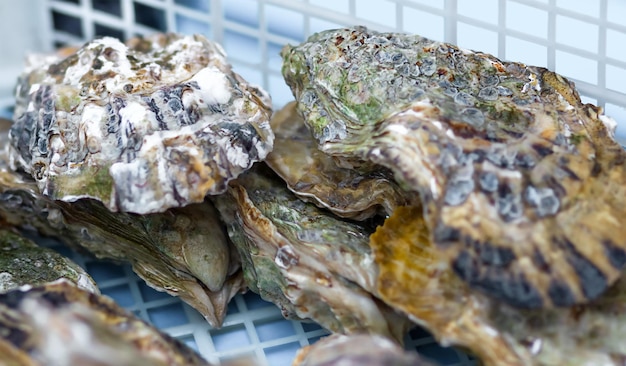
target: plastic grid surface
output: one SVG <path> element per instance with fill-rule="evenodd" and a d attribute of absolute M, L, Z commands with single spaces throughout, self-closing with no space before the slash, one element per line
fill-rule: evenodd
<path fill-rule="evenodd" d="M 121 306 L 188 345 L 214 364 L 237 358 L 255 360 L 258 365 L 281 366 L 290 365 L 297 351 L 302 347 L 313 343 L 322 337 L 328 335 L 328 331 L 316 324 L 283 319 L 279 309 L 273 304 L 265 301 L 253 292 L 238 295 L 230 302 L 227 315 L 222 327 L 218 329 L 211 327 L 198 312 L 177 298 L 151 288 L 131 270 L 130 265 L 120 265 L 85 256 L 66 247 L 54 239 L 41 237 L 29 232 L 24 233 L 43 246 L 51 248 L 73 260 L 87 271 L 97 283 L 103 295 L 109 296 Z M 439 345 L 428 332 L 416 326 L 405 338 L 405 349 L 416 351 L 423 356 L 446 366 L 468 366 L 477 364 L 476 359 L 452 347 L 444 348 Z"/>
<path fill-rule="evenodd" d="M 45 5 L 40 26 L 40 34 L 30 36 L 40 38 L 47 49 L 66 44 L 79 44 L 98 35 L 109 35 L 125 39 L 138 34 L 148 34 L 157 31 L 174 31 L 184 33 L 201 33 L 223 45 L 236 71 L 249 80 L 263 86 L 272 96 L 277 108 L 293 98 L 281 76 L 279 51 L 285 43 L 299 43 L 313 32 L 347 25 L 362 24 L 381 31 L 405 31 L 491 53 L 501 58 L 550 68 L 574 80 L 585 101 L 602 106 L 619 124 L 617 136 L 622 143 L 626 142 L 626 27 L 623 20 L 626 16 L 626 0 L 482 0 L 478 1 L 462 0 L 33 0 Z M 0 95 L 0 106 L 11 105 L 9 96 Z"/>
<path fill-rule="evenodd" d="M 271 93 L 276 109 L 291 100 L 292 96 L 280 73 L 281 61 L 278 53 L 285 43 L 301 43 L 309 34 L 325 29 L 358 24 L 382 31 L 405 31 L 491 53 L 505 59 L 548 67 L 575 81 L 584 100 L 604 107 L 607 113 L 618 121 L 617 139 L 626 143 L 626 26 L 623 21 L 626 16 L 626 1 L 614 0 L 348 0 L 37 0 L 44 5 L 39 25 L 44 31 L 29 36 L 43 38 L 42 52 L 67 44 L 79 44 L 98 35 L 109 35 L 124 39 L 137 35 L 163 31 L 186 33 L 201 33 L 223 45 L 235 70 L 250 81 L 261 85 Z M 58 246 L 52 245 L 87 269 L 99 284 L 103 293 L 112 297 L 122 305 L 196 349 L 210 361 L 215 362 L 239 355 L 249 355 L 270 365 L 289 365 L 297 349 L 328 333 L 316 325 L 284 320 L 277 308 L 251 293 L 235 297 L 229 307 L 229 312 L 222 329 L 212 329 L 197 312 L 179 300 L 150 289 L 128 267 L 92 260 Z M 406 340 L 406 346 L 447 365 L 473 365 L 476 361 L 456 349 L 439 347 L 429 334 L 415 329 Z M 0 94 L 0 115 L 10 117 L 11 96 Z"/>

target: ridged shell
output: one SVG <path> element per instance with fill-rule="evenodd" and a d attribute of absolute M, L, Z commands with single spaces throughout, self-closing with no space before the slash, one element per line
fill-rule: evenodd
<path fill-rule="evenodd" d="M 378 366 L 382 365 L 401 366 L 426 366 L 431 364 L 419 357 L 416 353 L 405 351 L 396 344 L 381 336 L 364 334 L 351 335 L 350 336 L 336 334 L 323 338 L 312 345 L 306 346 L 299 351 L 292 365 L 297 366 Z"/>
<path fill-rule="evenodd" d="M 444 345 L 457 345 L 470 350 L 486 365 L 535 365 L 539 366 L 558 365 L 623 365 L 626 358 L 626 278 L 622 277 L 610 289 L 588 304 L 576 306 L 568 309 L 521 309 L 509 306 L 472 290 L 454 274 L 431 241 L 421 207 L 400 207 L 371 237 L 371 245 L 375 260 L 379 266 L 378 291 L 383 300 L 429 330 Z"/>
<path fill-rule="evenodd" d="M 394 180 L 389 170 L 378 166 L 368 166 L 352 167 L 347 164 L 342 165 L 331 157 L 317 149 L 317 144 L 305 125 L 304 120 L 297 111 L 296 103 L 292 102 L 274 114 L 270 122 L 275 138 L 274 150 L 268 155 L 266 162 L 280 177 L 286 181 L 289 187 L 299 198 L 313 203 L 320 207 L 329 209 L 338 216 L 359 220 L 363 220 L 378 214 L 391 214 L 395 207 L 410 204 L 416 195 L 402 190 Z"/>
<path fill-rule="evenodd" d="M 266 165 L 260 163 L 231 183 L 229 194 L 214 197 L 216 205 L 228 227 L 229 234 L 240 255 L 247 285 L 264 299 L 276 303 L 286 318 L 311 319 L 332 332 L 343 333 L 367 333 L 380 334 L 401 341 L 409 323 L 406 319 L 392 311 L 373 296 L 377 271 L 368 246 L 371 230 L 367 224 L 345 221 L 298 199 Z"/>
<path fill-rule="evenodd" d="M 51 249 L 40 247 L 32 241 L 13 231 L 0 225 L 0 293 L 4 293 L 22 286 L 42 286 L 60 279 L 68 280 L 83 290 L 98 294 L 100 293 L 95 282 L 88 273 L 74 262 Z"/>
<path fill-rule="evenodd" d="M 474 288 L 512 305 L 525 308 L 568 306 L 587 302 L 601 295 L 621 274 L 626 264 L 626 152 L 612 138 L 614 123 L 595 106 L 582 104 L 574 86 L 561 76 L 543 68 L 502 61 L 490 55 L 461 49 L 453 45 L 429 40 L 420 36 L 392 33 L 380 33 L 358 27 L 321 32 L 297 47 L 285 47 L 283 73 L 299 102 L 298 106 L 322 151 L 335 156 L 380 164 L 392 170 L 397 180 L 420 195 L 432 241 L 442 252 L 457 275 Z"/>
<path fill-rule="evenodd" d="M 67 366 L 73 365 L 104 366 L 159 365 L 165 366 L 186 365 L 210 365 L 195 352 L 183 344 L 167 335 L 115 304 L 112 299 L 80 289 L 67 280 L 63 279 L 43 286 L 19 288 L 0 295 L 0 349 L 2 356 L 1 363 L 11 365 L 44 365 Z"/>
<path fill-rule="evenodd" d="M 110 211 L 100 202 L 89 199 L 82 199 L 75 202 L 53 201 L 37 193 L 35 182 L 31 177 L 12 171 L 7 167 L 6 155 L 0 150 L 0 221 L 9 225 L 36 229 L 42 234 L 55 237 L 74 248 L 85 249 L 100 258 L 130 263 L 134 271 L 152 287 L 178 297 L 196 309 L 215 327 L 219 327 L 225 316 L 229 300 L 244 287 L 243 279 L 238 258 L 229 242 L 224 228 L 213 205 L 208 201 L 179 208 L 173 208 L 165 212 L 142 215 Z M 0 133 L 0 142 L 6 139 L 6 130 Z"/>
<path fill-rule="evenodd" d="M 270 100 L 266 92 L 249 84 L 232 70 L 221 47 L 201 36 L 183 36 L 172 34 L 157 34 L 149 37 L 131 39 L 125 44 L 114 38 L 106 37 L 93 40 L 68 56 L 33 57 L 30 64 L 20 78 L 16 90 L 15 123 L 10 133 L 12 167 L 22 169 L 34 177 L 42 194 L 53 199 L 71 202 L 81 198 L 91 198 L 101 201 L 109 210 L 139 213 L 162 212 L 170 208 L 203 201 L 205 195 L 222 193 L 229 181 L 266 156 L 272 148 L 273 135 L 269 126 Z"/>

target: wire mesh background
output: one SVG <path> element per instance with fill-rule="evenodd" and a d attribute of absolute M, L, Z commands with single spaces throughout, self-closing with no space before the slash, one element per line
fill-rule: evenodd
<path fill-rule="evenodd" d="M 201 33 L 223 45 L 235 70 L 250 81 L 261 85 L 271 93 L 276 109 L 291 100 L 292 96 L 280 73 L 281 61 L 278 54 L 283 45 L 299 43 L 315 31 L 358 24 L 382 31 L 405 31 L 493 54 L 503 59 L 543 66 L 561 73 L 575 82 L 584 100 L 604 107 L 607 113 L 618 121 L 617 139 L 626 143 L 626 1 L 621 0 L 317 0 L 30 0 L 0 3 L 0 30 L 5 37 L 0 44 L 0 113 L 10 117 L 13 83 L 22 66 L 25 53 L 50 51 L 59 46 L 80 44 L 96 36 L 108 35 L 124 39 L 157 31 L 172 31 L 189 34 Z M 209 360 L 214 362 L 245 353 L 270 365 L 289 364 L 297 349 L 327 334 L 319 326 L 284 320 L 277 308 L 251 293 L 238 296 L 232 301 L 223 329 L 213 329 L 192 309 L 178 300 L 150 289 L 125 266 L 117 266 L 88 259 L 61 248 L 87 269 L 99 283 L 103 291 L 124 306 L 195 348 Z M 477 362 L 458 350 L 439 347 L 427 332 L 415 329 L 406 340 L 408 346 L 447 365 L 469 365 Z"/>

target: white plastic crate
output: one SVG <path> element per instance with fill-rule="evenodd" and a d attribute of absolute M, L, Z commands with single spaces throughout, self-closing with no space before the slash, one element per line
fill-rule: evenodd
<path fill-rule="evenodd" d="M 617 139 L 626 144 L 626 0 L 26 0 L 0 2 L 0 114 L 10 116 L 10 108 L 13 103 L 12 90 L 26 53 L 50 51 L 60 45 L 79 44 L 98 35 L 108 35 L 124 38 L 161 31 L 201 33 L 223 45 L 235 70 L 250 81 L 262 85 L 272 96 L 276 109 L 293 98 L 280 73 L 281 61 L 278 53 L 284 44 L 301 42 L 314 32 L 330 28 L 360 24 L 381 31 L 405 31 L 491 53 L 501 58 L 546 67 L 566 76 L 575 82 L 584 100 L 605 107 L 606 113 L 618 121 Z M 327 333 L 318 326 L 283 320 L 277 308 L 250 293 L 234 298 L 222 330 L 211 329 L 195 311 L 178 300 L 151 290 L 125 266 L 120 267 L 87 259 L 74 253 L 68 253 L 95 276 L 103 291 L 134 312 L 199 350 L 211 362 L 247 353 L 270 365 L 288 365 L 298 348 L 315 340 Z M 446 365 L 473 365 L 476 361 L 457 350 L 440 348 L 426 332 L 415 330 L 407 339 L 407 346 Z"/>

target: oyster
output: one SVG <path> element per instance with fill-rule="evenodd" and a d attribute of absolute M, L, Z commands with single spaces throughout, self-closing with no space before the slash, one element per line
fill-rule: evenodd
<path fill-rule="evenodd" d="M 623 365 L 626 358 L 626 278 L 622 277 L 607 291 L 590 303 L 569 308 L 520 309 L 508 305 L 470 289 L 468 285 L 455 275 L 451 267 L 441 266 L 440 253 L 431 241 L 421 207 L 400 207 L 371 237 L 371 245 L 375 260 L 379 267 L 378 293 L 385 302 L 408 315 L 411 319 L 429 329 L 442 344 L 462 346 L 472 351 L 487 365 Z"/>
<path fill-rule="evenodd" d="M 362 167 L 340 166 L 331 157 L 317 149 L 315 141 L 306 127 L 303 118 L 297 113 L 296 103 L 292 102 L 274 114 L 270 122 L 275 138 L 274 148 L 265 161 L 278 175 L 286 181 L 290 189 L 300 198 L 332 211 L 336 215 L 362 221 L 377 214 L 391 214 L 395 207 L 410 204 L 414 194 L 408 194 L 397 185 L 388 170 L 380 167 Z"/>
<path fill-rule="evenodd" d="M 133 270 L 153 288 L 179 297 L 200 312 L 212 326 L 219 327 L 225 316 L 229 300 L 244 287 L 243 279 L 237 254 L 228 241 L 227 235 L 215 209 L 209 201 L 178 208 L 173 208 L 165 212 L 142 215 L 111 211 L 98 201 L 87 199 L 82 199 L 72 203 L 52 200 L 38 194 L 36 184 L 32 178 L 8 169 L 6 155 L 0 150 L 0 221 L 10 225 L 35 229 L 42 234 L 55 237 L 71 247 L 87 250 L 99 258 L 131 263 Z M 6 141 L 6 130 L 0 133 L 0 142 Z"/>
<path fill-rule="evenodd" d="M 612 137 L 614 121 L 603 115 L 601 108 L 582 103 L 572 83 L 547 69 L 502 61 L 490 55 L 461 49 L 453 45 L 429 40 L 420 36 L 394 33 L 380 33 L 357 27 L 320 32 L 301 45 L 283 49 L 283 73 L 299 103 L 299 109 L 322 150 L 338 159 L 361 160 L 389 167 L 402 185 L 419 193 L 431 239 L 442 254 L 437 257 L 448 263 L 456 274 L 473 288 L 509 304 L 522 308 L 561 307 L 588 302 L 598 297 L 619 278 L 626 263 L 626 153 Z"/>
<path fill-rule="evenodd" d="M 81 289 L 65 279 L 39 286 L 25 286 L 0 295 L 0 349 L 2 353 L 2 363 L 12 365 L 52 365 L 56 366 L 73 365 L 206 365 L 210 365 L 188 347 L 144 322 L 117 305 L 109 297 L 97 295 Z"/>
<path fill-rule="evenodd" d="M 99 291 L 94 281 L 82 268 L 72 261 L 64 257 L 51 249 L 40 247 L 30 240 L 7 228 L 0 228 L 0 293 L 4 293 L 24 285 L 39 286 L 61 279 L 69 280 L 81 289 L 97 294 Z"/>
<path fill-rule="evenodd" d="M 343 333 L 369 333 L 380 334 L 400 341 L 408 328 L 408 320 L 394 312 L 373 296 L 377 272 L 368 246 L 370 229 L 366 223 L 355 223 L 341 220 L 294 196 L 266 165 L 259 164 L 232 182 L 227 195 L 216 196 L 212 198 L 228 227 L 228 232 L 240 255 L 245 279 L 249 288 L 263 298 L 276 304 L 286 318 L 311 319 L 332 332 Z"/>
<path fill-rule="evenodd" d="M 224 229 L 212 204 L 208 201 L 179 208 L 174 208 L 162 213 L 140 215 L 110 211 L 99 202 L 91 200 L 80 200 L 72 203 L 58 202 L 49 208 L 48 220 L 51 226 L 58 229 L 54 236 L 72 247 L 85 249 L 98 258 L 130 263 L 133 269 L 149 286 L 174 296 L 178 296 L 201 313 L 212 326 L 220 327 L 226 314 L 228 302 L 245 287 L 237 254 L 230 246 Z"/>
<path fill-rule="evenodd" d="M 334 334 L 301 349 L 296 356 L 292 366 L 377 366 L 381 365 L 408 366 L 430 365 L 430 363 L 423 360 L 415 353 L 402 350 L 398 345 L 381 336 L 361 334 L 348 336 L 344 335 Z"/>
<path fill-rule="evenodd" d="M 42 194 L 53 199 L 71 202 L 81 198 L 91 198 L 101 201 L 109 210 L 139 213 L 152 213 L 203 201 L 206 194 L 217 194 L 226 190 L 227 182 L 247 169 L 256 161 L 262 160 L 272 148 L 273 135 L 269 125 L 270 99 L 264 91 L 247 83 L 232 70 L 221 47 L 200 36 L 183 36 L 172 34 L 158 34 L 147 38 L 133 38 L 125 44 L 116 39 L 105 37 L 91 41 L 67 57 L 56 56 L 34 57 L 19 80 L 16 90 L 15 123 L 11 130 L 10 158 L 13 169 L 22 169 L 34 177 Z"/>

